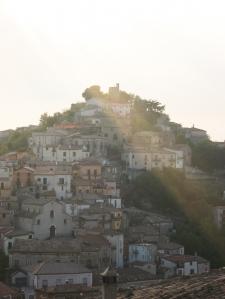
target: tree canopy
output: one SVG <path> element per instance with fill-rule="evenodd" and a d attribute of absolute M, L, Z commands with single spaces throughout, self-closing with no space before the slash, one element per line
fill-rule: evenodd
<path fill-rule="evenodd" d="M 82 94 L 82 95 L 86 101 L 92 98 L 95 98 L 104 97 L 104 95 L 102 92 L 101 93 L 100 86 L 96 85 L 92 85 L 94 86 L 90 86 L 90 87 L 85 89 L 85 90 Z"/>
<path fill-rule="evenodd" d="M 225 258 L 224 254 L 225 248 L 225 237 L 223 233 L 217 229 L 213 221 L 212 204 L 219 198 L 216 187 L 211 186 L 212 189 L 206 188 L 205 184 L 200 182 L 193 182 L 185 179 L 180 171 L 172 169 L 164 169 L 164 171 L 154 171 L 145 173 L 123 187 L 122 194 L 126 206 L 133 206 L 145 210 L 158 212 L 173 218 L 175 225 L 176 233 L 172 234 L 171 238 L 175 241 L 184 245 L 187 254 L 194 254 L 196 250 L 198 254 L 210 260 L 214 267 L 225 266 Z"/>
<path fill-rule="evenodd" d="M 196 144 L 189 143 L 192 149 L 192 160 L 193 166 L 195 166 L 207 172 L 212 173 L 217 170 L 221 170 L 225 171 L 225 148 L 219 148 L 217 145 L 210 141 L 203 141 L 203 142 Z"/>

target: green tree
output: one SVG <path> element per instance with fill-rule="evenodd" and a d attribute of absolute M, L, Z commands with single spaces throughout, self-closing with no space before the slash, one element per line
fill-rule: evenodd
<path fill-rule="evenodd" d="M 193 166 L 195 166 L 203 170 L 204 171 L 211 173 L 216 170 L 224 170 L 225 172 L 225 150 L 224 148 L 220 148 L 212 142 L 210 141 L 203 141 L 203 142 L 196 144 L 192 144 L 190 143 L 192 150 L 192 158 Z"/>
<path fill-rule="evenodd" d="M 104 97 L 102 96 L 105 95 L 101 92 L 100 87 L 101 86 L 95 85 L 94 85 L 90 87 L 85 89 L 85 90 L 82 94 L 82 95 L 86 101 L 92 98 Z"/>
<path fill-rule="evenodd" d="M 186 180 L 180 171 L 168 168 L 161 171 L 157 171 L 147 172 L 124 186 L 121 191 L 126 206 L 133 206 L 145 210 L 159 212 L 170 217 L 174 220 L 176 232 L 171 236 L 173 240 L 184 245 L 187 254 L 194 254 L 196 252 L 200 255 L 211 261 L 212 267 L 220 267 L 225 265 L 225 258 L 224 254 L 225 248 L 225 236 L 223 232 L 218 230 L 213 221 L 212 204 L 220 197 L 215 195 L 217 191 L 217 186 L 211 185 L 215 191 L 210 191 L 209 187 L 206 188 L 205 183 Z M 207 186 L 211 184 L 208 181 Z"/>

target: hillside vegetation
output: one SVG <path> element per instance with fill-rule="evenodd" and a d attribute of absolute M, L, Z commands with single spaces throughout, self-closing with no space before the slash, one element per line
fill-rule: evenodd
<path fill-rule="evenodd" d="M 202 182 L 195 182 L 187 180 L 179 171 L 172 169 L 164 169 L 164 171 L 157 171 L 147 172 L 124 186 L 122 193 L 126 206 L 134 206 L 143 210 L 156 211 L 169 216 L 174 220 L 176 232 L 171 234 L 171 239 L 184 245 L 187 254 L 194 254 L 193 249 L 200 255 L 210 260 L 213 267 L 225 266 L 225 235 L 217 229 L 214 224 L 212 210 L 212 204 L 217 202 L 221 196 L 222 186 L 220 190 L 217 184 L 213 183 L 207 183 L 208 187 Z"/>

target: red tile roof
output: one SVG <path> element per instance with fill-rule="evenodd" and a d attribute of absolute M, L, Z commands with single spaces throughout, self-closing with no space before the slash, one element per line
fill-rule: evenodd
<path fill-rule="evenodd" d="M 12 289 L 8 286 L 2 282 L 0 280 L 0 298 L 5 297 L 3 296 L 16 295 L 17 293 L 16 291 Z"/>

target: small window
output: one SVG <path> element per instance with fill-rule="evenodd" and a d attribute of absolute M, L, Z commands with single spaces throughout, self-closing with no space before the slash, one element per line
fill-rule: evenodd
<path fill-rule="evenodd" d="M 117 134 L 114 134 L 113 136 L 113 140 L 118 140 L 118 138 Z"/>
<path fill-rule="evenodd" d="M 40 219 L 37 219 L 37 225 L 40 225 Z"/>
<path fill-rule="evenodd" d="M 51 210 L 50 213 L 50 217 L 53 218 L 54 218 L 54 210 Z"/>
<path fill-rule="evenodd" d="M 85 278 L 87 277 L 83 278 L 83 284 L 86 285 L 87 285 L 87 278 Z"/>
<path fill-rule="evenodd" d="M 42 287 L 48 287 L 48 280 L 42 280 Z"/>
<path fill-rule="evenodd" d="M 64 178 L 59 178 L 59 184 L 64 184 Z"/>
<path fill-rule="evenodd" d="M 56 279 L 56 285 L 61 285 L 62 283 L 61 279 Z"/>
<path fill-rule="evenodd" d="M 0 186 L 1 190 L 4 190 L 4 184 L 5 183 L 1 182 L 1 188 Z"/>
<path fill-rule="evenodd" d="M 12 242 L 8 242 L 8 249 L 11 249 L 12 247 Z"/>
<path fill-rule="evenodd" d="M 2 215 L 2 218 L 6 218 L 6 214 L 4 212 Z"/>
<path fill-rule="evenodd" d="M 64 224 L 67 224 L 67 219 L 64 219 Z"/>
<path fill-rule="evenodd" d="M 63 152 L 63 157 L 66 157 L 66 152 Z"/>
<path fill-rule="evenodd" d="M 73 157 L 76 157 L 76 152 L 73 152 Z"/>

